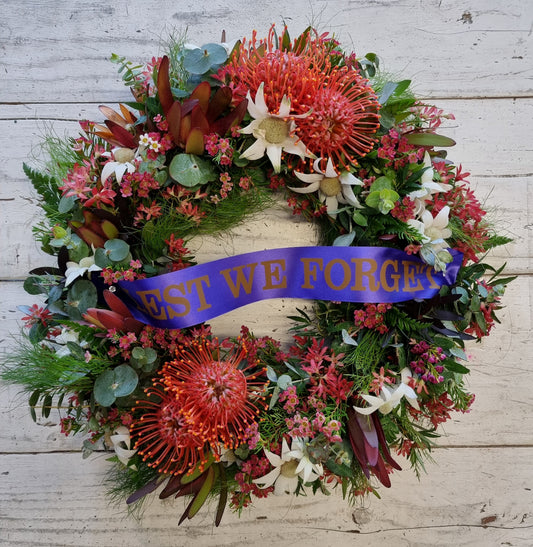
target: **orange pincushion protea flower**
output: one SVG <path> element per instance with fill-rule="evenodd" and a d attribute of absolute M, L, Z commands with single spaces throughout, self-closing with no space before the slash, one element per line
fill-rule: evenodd
<path fill-rule="evenodd" d="M 256 379 L 265 373 L 263 369 L 257 369 L 257 363 L 251 363 L 240 369 L 247 352 L 243 346 L 235 349 L 221 359 L 219 341 L 200 340 L 192 342 L 187 348 L 180 347 L 177 352 L 177 358 L 164 366 L 162 373 L 167 389 L 183 402 L 182 413 L 190 427 L 197 432 L 216 450 L 220 443 L 226 448 L 235 448 L 244 441 L 246 429 L 256 422 L 260 409 L 265 407 L 260 395 L 267 382 Z"/>
<path fill-rule="evenodd" d="M 354 67 L 339 63 L 339 51 L 332 52 L 332 45 L 327 39 L 309 34 L 296 40 L 290 48 L 283 46 L 284 32 L 275 44 L 273 28 L 267 39 L 257 42 L 255 33 L 249 45 L 244 41 L 229 63 L 218 74 L 219 78 L 233 87 L 234 95 L 244 97 L 249 91 L 253 98 L 263 83 L 265 103 L 273 113 L 278 110 L 284 96 L 290 101 L 291 109 L 289 116 L 303 116 L 296 123 L 295 133 L 309 151 L 322 158 L 331 158 L 334 165 L 347 169 L 357 164 L 357 158 L 365 155 L 373 148 L 375 141 L 374 135 L 379 127 L 379 103 L 373 90 Z"/>
<path fill-rule="evenodd" d="M 266 406 L 261 395 L 267 381 L 258 380 L 257 376 L 265 374 L 263 369 L 257 369 L 256 362 L 240 368 L 246 355 L 244 347 L 236 349 L 221 359 L 219 342 L 203 340 L 194 340 L 188 347 L 179 346 L 175 360 L 164 365 L 161 372 L 161 378 L 156 379 L 153 386 L 145 391 L 147 398 L 137 402 L 136 409 L 144 411 L 139 422 L 132 427 L 131 434 L 136 440 L 135 447 L 149 466 L 153 467 L 164 473 L 177 475 L 190 472 L 198 466 L 202 469 L 211 453 L 218 461 L 221 446 L 232 449 L 246 441 L 249 427 L 256 423 L 258 414 Z"/>
<path fill-rule="evenodd" d="M 165 386 L 157 379 L 153 386 L 145 390 L 146 399 L 138 401 L 134 410 L 142 410 L 143 414 L 132 427 L 131 432 L 132 438 L 136 439 L 135 448 L 148 464 L 162 473 L 178 475 L 193 469 L 198 465 L 204 466 L 208 458 L 204 448 L 204 440 L 187 423 L 182 413 L 182 402 L 171 393 L 167 392 Z"/>

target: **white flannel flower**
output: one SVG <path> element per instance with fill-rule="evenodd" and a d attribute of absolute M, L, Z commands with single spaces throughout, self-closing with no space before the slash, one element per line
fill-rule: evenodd
<path fill-rule="evenodd" d="M 82 260 L 78 263 L 71 261 L 66 262 L 67 268 L 65 272 L 66 279 L 65 286 L 67 286 L 79 277 L 83 276 L 87 272 L 100 271 L 103 269 L 96 265 L 94 255 L 80 259 Z"/>
<path fill-rule="evenodd" d="M 318 479 L 323 473 L 322 465 L 311 462 L 305 448 L 306 439 L 302 438 L 293 438 L 290 449 L 285 439 L 283 439 L 282 446 L 281 457 L 265 449 L 264 451 L 267 458 L 274 468 L 264 476 L 254 479 L 253 482 L 260 485 L 260 488 L 267 488 L 274 485 L 274 495 L 280 495 L 287 493 L 292 494 L 297 490 L 299 476 L 304 482 L 312 482 Z"/>
<path fill-rule="evenodd" d="M 406 367 L 401 372 L 401 381 L 393 386 L 382 386 L 379 396 L 375 396 L 367 394 L 361 394 L 360 397 L 366 401 L 369 406 L 363 408 L 354 406 L 354 410 L 359 413 L 364 415 L 368 415 L 378 410 L 383 414 L 389 414 L 394 408 L 400 404 L 401 399 L 405 396 L 406 399 L 413 407 L 418 409 L 417 394 L 408 384 L 411 373 Z"/>
<path fill-rule="evenodd" d="M 288 187 L 294 192 L 306 194 L 318 191 L 320 200 L 326 204 L 327 212 L 330 216 L 334 217 L 339 203 L 344 204 L 349 204 L 357 208 L 362 207 L 352 189 L 354 185 L 362 186 L 363 182 L 350 173 L 346 171 L 338 175 L 330 158 L 328 158 L 325 171 L 320 170 L 320 163 L 323 158 L 318 158 L 313 165 L 315 173 L 307 174 L 295 172 L 296 177 L 310 185 L 304 188 Z"/>
<path fill-rule="evenodd" d="M 127 427 L 123 426 L 119 426 L 115 431 L 109 438 L 113 445 L 113 447 L 118 458 L 123 464 L 127 466 L 130 458 L 138 451 L 131 449 L 131 440 L 130 433 Z"/>
<path fill-rule="evenodd" d="M 281 171 L 281 151 L 303 157 L 315 157 L 309 154 L 304 144 L 294 134 L 295 125 L 294 118 L 302 118 L 308 115 L 290 115 L 290 99 L 284 95 L 277 115 L 270 113 L 264 99 L 264 83 L 261 83 L 256 93 L 255 102 L 251 99 L 250 91 L 247 95 L 248 103 L 248 113 L 255 119 L 247 126 L 239 131 L 243 134 L 251 134 L 256 138 L 256 142 L 241 154 L 244 159 L 255 160 L 262 158 L 266 152 L 277 174 Z"/>
<path fill-rule="evenodd" d="M 444 240 L 452 235 L 452 231 L 448 228 L 450 207 L 445 205 L 441 210 L 434 218 L 430 211 L 425 210 L 420 217 L 421 220 L 409 219 L 408 224 L 419 232 L 420 236 L 420 240 L 423 244 L 428 243 L 445 241 Z"/>
<path fill-rule="evenodd" d="M 427 168 L 422 175 L 420 181 L 421 188 L 410 193 L 408 195 L 415 203 L 415 214 L 420 215 L 425 209 L 425 200 L 430 198 L 432 194 L 449 191 L 452 188 L 450 184 L 441 183 L 433 181 L 435 172 L 432 166 L 432 162 L 428 152 L 425 151 L 423 167 Z"/>
<path fill-rule="evenodd" d="M 115 148 L 110 152 L 103 153 L 102 156 L 113 158 L 114 161 L 109 161 L 103 165 L 101 176 L 101 182 L 104 183 L 114 172 L 117 182 L 120 183 L 123 176 L 126 172 L 133 173 L 136 169 L 135 165 L 132 163 L 136 156 L 135 151 L 129 148 L 122 148 Z"/>

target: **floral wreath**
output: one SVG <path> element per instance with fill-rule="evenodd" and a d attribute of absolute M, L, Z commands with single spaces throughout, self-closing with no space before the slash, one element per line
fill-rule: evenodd
<path fill-rule="evenodd" d="M 71 140 L 49 135 L 42 144 L 49 157 L 41 170 L 23 166 L 40 196 L 45 219 L 33 230 L 44 251 L 57 257 L 58 267 L 35 268 L 23 286 L 30 294 L 46 296 L 44 305 L 22 306 L 28 330 L 17 351 L 6 359 L 2 377 L 27 389 L 32 416 L 59 408 L 63 434 L 84 433 L 84 454 L 103 446 L 114 450 L 109 493 L 134 507 L 158 488 L 160 498 L 191 496 L 181 520 L 192 518 L 211 495 L 219 499 L 215 519 L 218 526 L 227 503 L 239 513 L 255 499 L 273 494 L 340 491 L 349 502 L 390 484 L 400 454 L 418 471 L 439 434 L 435 430 L 456 411 L 468 412 L 475 397 L 464 389 L 465 341 L 485 337 L 492 328 L 508 278 L 480 259 L 488 250 L 510 240 L 494 233 L 460 166 L 455 166 L 441 149 L 455 143 L 436 132 L 443 121 L 454 116 L 414 98 L 408 80 L 392 81 L 380 71 L 377 56 L 346 54 L 335 39 L 310 28 L 294 40 L 272 27 L 266 39 L 196 46 L 174 37 L 165 56 L 140 67 L 116 55 L 111 56 L 134 98 L 114 109 L 101 105 L 105 123 L 81 122 L 82 134 Z M 292 212 L 317 225 L 320 243 L 340 257 L 359 248 L 409 256 L 429 271 L 427 279 L 447 275 L 455 262 L 455 275 L 426 297 L 384 301 L 343 301 L 317 297 L 311 310 L 297 310 L 289 348 L 270 337 L 255 335 L 244 325 L 238 336 L 217 340 L 206 321 L 176 329 L 145 323 L 128 297 L 127 285 L 190 272 L 196 262 L 186 246 L 193 236 L 223 232 L 270 205 L 275 195 L 284 195 Z"/>

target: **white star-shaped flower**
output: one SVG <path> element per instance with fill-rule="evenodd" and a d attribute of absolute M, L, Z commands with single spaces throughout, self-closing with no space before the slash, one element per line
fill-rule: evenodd
<path fill-rule="evenodd" d="M 296 177 L 310 185 L 304 188 L 288 187 L 294 192 L 306 194 L 318 191 L 320 200 L 326 203 L 327 211 L 330 216 L 334 217 L 339 203 L 344 204 L 349 204 L 357 208 L 362 208 L 352 189 L 355 185 L 362 186 L 363 182 L 347 171 L 342 172 L 339 176 L 332 163 L 331 158 L 328 158 L 325 171 L 320 170 L 320 163 L 323 158 L 318 158 L 313 165 L 315 173 L 307 174 L 295 172 Z"/>
<path fill-rule="evenodd" d="M 135 151 L 129 148 L 116 148 L 109 152 L 104 153 L 101 155 L 114 159 L 104 164 L 101 174 L 101 182 L 104 183 L 114 172 L 117 182 L 120 183 L 123 176 L 126 172 L 133 173 L 136 169 L 135 165 L 132 163 L 135 158 Z"/>
<path fill-rule="evenodd" d="M 389 414 L 394 408 L 400 404 L 401 398 L 405 396 L 408 402 L 414 407 L 418 409 L 417 394 L 408 384 L 411 374 L 410 370 L 405 367 L 401 372 L 401 379 L 399 383 L 390 387 L 383 385 L 380 392 L 379 396 L 374 396 L 367 394 L 361 394 L 360 397 L 366 401 L 369 406 L 365 407 L 353 407 L 357 412 L 364 415 L 368 415 L 378 410 L 383 414 Z"/>
<path fill-rule="evenodd" d="M 251 134 L 256 138 L 256 142 L 241 154 L 244 159 L 255 160 L 262 158 L 266 152 L 277 174 L 281 171 L 281 156 L 282 152 L 293 154 L 303 157 L 315 157 L 307 151 L 305 145 L 294 135 L 295 124 L 294 119 L 307 116 L 307 114 L 301 115 L 290 115 L 290 99 L 284 96 L 277 114 L 269 113 L 264 96 L 264 83 L 260 84 L 253 102 L 249 91 L 247 95 L 248 103 L 248 113 L 255 119 L 247 126 L 239 131 L 243 134 Z"/>
<path fill-rule="evenodd" d="M 267 458 L 274 468 L 264 476 L 253 480 L 254 483 L 261 485 L 260 488 L 266 488 L 274 485 L 274 494 L 279 495 L 286 493 L 291 494 L 295 492 L 298 486 L 298 480 L 300 476 L 304 483 L 316 481 L 323 473 L 322 465 L 313 463 L 310 459 L 305 449 L 306 442 L 306 438 L 293 438 L 290 449 L 285 439 L 283 439 L 282 446 L 281 457 L 265 449 L 264 451 Z"/>

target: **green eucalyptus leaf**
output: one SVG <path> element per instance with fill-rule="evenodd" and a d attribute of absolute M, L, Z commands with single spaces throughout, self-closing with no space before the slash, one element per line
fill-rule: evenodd
<path fill-rule="evenodd" d="M 283 391 L 287 389 L 291 384 L 292 386 L 292 380 L 290 376 L 286 374 L 284 374 L 279 377 L 277 381 L 277 385 L 279 389 Z"/>
<path fill-rule="evenodd" d="M 114 262 L 120 262 L 126 259 L 129 253 L 129 245 L 124 241 L 120 239 L 112 239 L 105 242 L 104 246 L 110 259 Z"/>
<path fill-rule="evenodd" d="M 216 180 L 216 175 L 212 163 L 204 159 L 192 154 L 177 154 L 172 160 L 169 167 L 169 173 L 172 179 L 187 187 L 191 188 L 197 186 Z"/>
<path fill-rule="evenodd" d="M 272 367 L 268 365 L 266 371 L 266 373 L 268 380 L 274 383 L 276 383 L 278 379 L 277 375 L 273 368 Z"/>
<path fill-rule="evenodd" d="M 112 262 L 109 257 L 108 254 L 104 248 L 97 248 L 94 255 L 95 263 L 98 266 L 102 268 L 110 267 L 112 264 Z"/>
<path fill-rule="evenodd" d="M 106 408 L 115 402 L 116 396 L 113 388 L 114 380 L 115 379 L 113 370 L 110 369 L 103 372 L 95 381 L 93 391 L 96 402 Z"/>
<path fill-rule="evenodd" d="M 76 202 L 76 197 L 74 196 L 62 196 L 60 200 L 58 205 L 58 209 L 59 213 L 66 213 L 72 210 Z"/>
<path fill-rule="evenodd" d="M 40 282 L 40 279 L 36 277 L 31 276 L 26 278 L 24 282 L 23 287 L 26 292 L 31 295 L 35 295 L 39 294 L 46 293 L 46 290 L 44 290 Z"/>
<path fill-rule="evenodd" d="M 73 308 L 78 310 L 81 315 L 86 312 L 88 308 L 96 307 L 98 299 L 97 289 L 93 283 L 88 280 L 78 279 L 71 287 L 67 295 L 67 312 Z"/>
<path fill-rule="evenodd" d="M 183 66 L 189 73 L 201 75 L 206 73 L 212 68 L 225 62 L 228 56 L 224 47 L 219 44 L 209 43 L 200 48 L 190 49 L 185 51 L 183 57 Z"/>
<path fill-rule="evenodd" d="M 446 147 L 453 146 L 456 144 L 454 140 L 448 137 L 447 137 L 433 133 L 428 133 L 420 132 L 418 133 L 411 133 L 406 135 L 407 142 L 412 145 L 421 146 L 431 146 Z"/>
<path fill-rule="evenodd" d="M 152 348 L 148 347 L 149 348 L 144 348 L 145 357 L 146 361 L 148 364 L 153 363 L 157 360 L 158 355 L 156 351 Z"/>
<path fill-rule="evenodd" d="M 133 392 L 137 386 L 138 382 L 138 376 L 134 369 L 128 365 L 124 364 L 117 367 L 113 370 L 115 380 L 113 386 L 114 392 L 116 397 L 121 397 L 126 396 Z"/>
<path fill-rule="evenodd" d="M 333 246 L 350 246 L 354 240 L 356 235 L 356 232 L 350 232 L 350 233 L 339 236 L 333 241 Z"/>
<path fill-rule="evenodd" d="M 90 250 L 88 246 L 84 241 L 80 239 L 80 240 L 75 243 L 75 245 L 69 248 L 69 257 L 71 261 L 79 263 L 81 259 L 82 259 L 90 255 L 89 254 Z"/>

